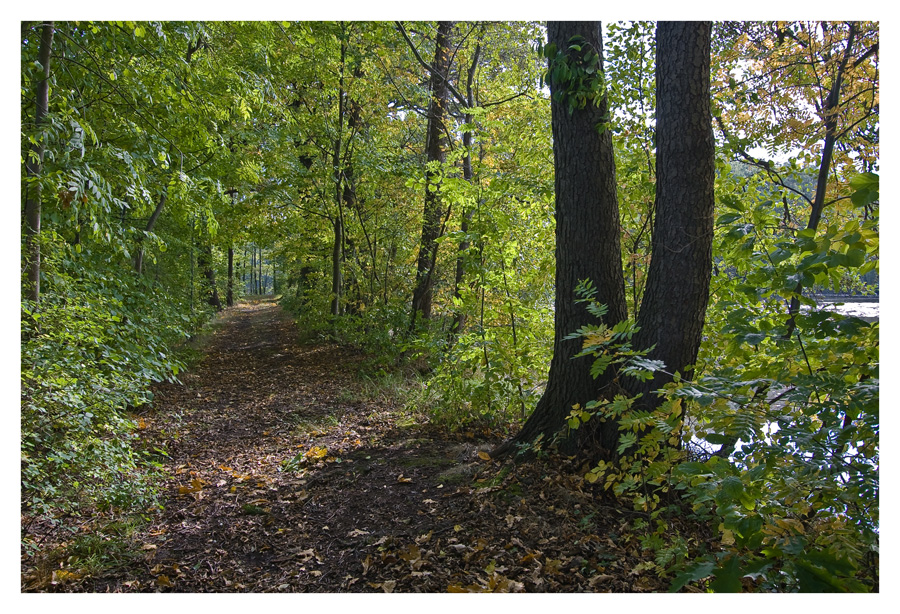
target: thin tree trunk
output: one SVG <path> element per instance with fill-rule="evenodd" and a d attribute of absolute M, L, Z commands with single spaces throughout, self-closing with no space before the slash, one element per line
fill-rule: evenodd
<path fill-rule="evenodd" d="M 825 119 L 825 138 L 817 181 L 816 190 L 808 222 L 807 229 L 816 230 L 824 208 L 828 177 L 837 138 L 838 108 L 840 104 L 840 92 L 842 85 L 844 71 L 852 54 L 852 49 L 856 34 L 856 23 L 850 23 L 846 46 L 834 82 L 824 105 L 823 115 Z M 800 280 L 794 290 L 794 295 L 791 299 L 789 310 L 789 316 L 785 338 L 790 338 L 795 330 L 796 324 L 795 319 L 800 307 L 800 296 L 803 286 Z"/>
<path fill-rule="evenodd" d="M 451 57 L 449 39 L 454 22 L 439 21 L 435 45 L 435 54 L 430 81 L 431 100 L 429 104 L 426 149 L 427 161 L 422 233 L 417 263 L 416 283 L 412 298 L 410 330 L 415 330 L 418 316 L 426 320 L 431 318 L 434 281 L 442 214 L 439 192 L 441 170 L 433 170 L 432 165 L 443 165 L 445 160 L 446 132 L 444 121 L 449 93 L 447 80 L 449 73 Z"/>
<path fill-rule="evenodd" d="M 228 249 L 228 276 L 226 294 L 226 305 L 229 307 L 233 306 L 234 302 L 233 298 L 234 276 L 234 251 L 233 246 L 230 245 Z"/>
<path fill-rule="evenodd" d="M 249 294 L 256 294 L 256 284 L 255 280 L 256 262 L 256 250 L 255 246 L 251 246 L 250 259 L 249 282 L 249 286 L 248 290 Z"/>
<path fill-rule="evenodd" d="M 467 255 L 470 244 L 467 235 L 474 210 L 470 208 L 464 212 L 460 227 L 463 237 L 459 244 L 458 249 L 454 290 L 454 297 L 459 301 L 461 297 L 461 290 L 464 279 Z M 465 151 L 463 161 L 463 177 L 469 184 L 473 183 L 474 175 L 472 165 L 471 149 L 473 136 L 471 126 L 474 121 L 474 116 L 470 113 L 466 113 L 464 119 L 466 125 L 470 127 L 463 134 L 463 146 Z M 476 47 L 467 75 L 467 105 L 470 110 L 474 105 L 473 81 L 478 65 L 481 47 L 479 43 Z M 453 322 L 451 326 L 451 347 L 455 340 L 463 331 L 466 324 L 467 314 L 461 305 L 456 307 Z"/>
<path fill-rule="evenodd" d="M 341 316 L 341 311 L 342 274 L 341 267 L 341 250 L 343 238 L 343 226 L 339 216 L 332 221 L 334 238 L 332 253 L 332 291 L 331 314 L 335 316 Z"/>
<path fill-rule="evenodd" d="M 32 145 L 30 152 L 26 157 L 26 171 L 25 230 L 25 254 L 27 274 L 27 283 L 22 296 L 37 303 L 40 299 L 40 281 L 41 259 L 40 241 L 41 227 L 41 187 L 39 181 L 42 171 L 45 145 L 43 136 L 38 134 L 37 143 Z M 55 29 L 54 22 L 50 21 L 42 24 L 38 59 L 43 69 L 43 75 L 36 88 L 36 97 L 35 125 L 39 131 L 49 111 L 50 56 Z"/>
<path fill-rule="evenodd" d="M 165 205 L 168 195 L 164 192 L 160 197 L 159 201 L 147 223 L 145 230 L 146 233 L 151 233 Z M 142 244 L 144 236 L 139 236 L 137 240 L 137 246 L 135 254 L 134 266 L 135 270 L 138 274 L 142 274 L 143 259 L 144 253 Z"/>
<path fill-rule="evenodd" d="M 221 311 L 222 307 L 217 290 L 212 250 L 212 246 L 208 241 L 204 241 L 200 248 L 198 255 L 198 264 L 205 278 L 205 286 L 204 290 L 206 302 L 210 305 L 215 307 L 217 311 Z"/>

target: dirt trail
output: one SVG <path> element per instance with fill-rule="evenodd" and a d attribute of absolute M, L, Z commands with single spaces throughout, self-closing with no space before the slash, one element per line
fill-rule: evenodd
<path fill-rule="evenodd" d="M 77 592 L 413 592 L 632 591 L 666 590 L 632 536 L 623 539 L 629 520 L 619 506 L 610 505 L 601 488 L 583 482 L 583 470 L 563 459 L 502 466 L 477 454 L 499 442 L 476 439 L 475 433 L 453 434 L 398 418 L 401 413 L 388 397 L 363 388 L 357 373 L 362 355 L 332 344 L 301 344 L 294 323 L 273 301 L 243 303 L 224 312 L 206 343 L 201 363 L 178 384 L 158 385 L 153 408 L 142 417 L 141 445 L 165 449 L 162 509 L 151 514 L 150 523 L 131 536 L 131 552 L 141 553 L 94 575 L 69 575 L 77 580 L 39 584 L 46 590 Z"/>
<path fill-rule="evenodd" d="M 167 451 L 164 511 L 139 537 L 147 560 L 117 572 L 117 578 L 99 579 L 92 591 L 321 591 L 380 590 L 375 571 L 386 545 L 451 531 L 456 523 L 437 511 L 437 501 L 451 493 L 477 469 L 474 443 L 431 439 L 414 426 L 396 430 L 387 400 L 359 399 L 356 372 L 361 355 L 334 345 L 302 345 L 297 342 L 296 325 L 275 303 L 245 303 L 223 313 L 196 369 L 183 378 L 184 386 L 164 385 L 157 387 L 153 413 L 146 417 L 145 439 L 162 444 Z M 295 458 L 294 468 L 283 464 Z"/>

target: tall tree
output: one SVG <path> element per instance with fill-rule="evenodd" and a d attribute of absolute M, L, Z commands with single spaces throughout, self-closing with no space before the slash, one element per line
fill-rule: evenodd
<path fill-rule="evenodd" d="M 575 289 L 582 280 L 591 280 L 598 289 L 597 300 L 608 306 L 607 323 L 612 324 L 627 318 L 624 284 L 621 262 L 619 214 L 616 192 L 616 176 L 606 96 L 597 90 L 598 81 L 569 78 L 574 74 L 602 74 L 602 36 L 600 22 L 549 22 L 548 27 L 548 46 L 555 180 L 556 206 L 556 264 L 554 334 L 554 350 L 545 391 L 533 412 L 517 436 L 493 452 L 498 455 L 508 453 L 516 443 L 530 443 L 540 436 L 548 439 L 560 430 L 573 405 L 597 398 L 598 384 L 591 375 L 589 361 L 572 359 L 581 349 L 580 340 L 565 338 L 582 326 L 598 323 L 583 304 L 575 304 Z M 600 434 L 602 447 L 613 448 L 616 435 L 615 425 L 610 425 Z M 581 429 L 578 442 L 574 438 L 563 443 L 564 449 L 572 451 L 594 433 Z M 588 102 L 585 96 L 596 93 Z"/>
<path fill-rule="evenodd" d="M 633 339 L 634 348 L 643 349 L 654 348 L 649 357 L 663 361 L 669 373 L 695 363 L 699 349 L 708 299 L 711 270 L 714 206 L 715 153 L 710 106 L 710 64 L 711 22 L 660 22 L 657 27 L 656 177 L 657 185 L 651 261 L 638 319 L 639 330 Z M 642 393 L 646 397 L 671 378 L 663 372 L 657 371 L 654 378 L 645 382 L 628 384 L 631 394 Z"/>
<path fill-rule="evenodd" d="M 439 21 L 436 34 L 434 61 L 431 66 L 426 149 L 426 188 L 424 200 L 422 231 L 417 265 L 416 280 L 412 298 L 412 315 L 410 328 L 414 330 L 418 315 L 425 319 L 431 318 L 433 291 L 442 213 L 440 193 L 440 180 L 447 146 L 445 118 L 449 95 L 448 78 L 451 63 L 450 34 L 455 22 Z"/>
<path fill-rule="evenodd" d="M 40 179 L 44 158 L 45 138 L 41 132 L 41 128 L 48 113 L 49 101 L 50 57 L 54 34 L 54 22 L 50 21 L 42 23 L 38 60 L 42 68 L 42 78 L 38 81 L 35 91 L 35 122 L 36 134 L 26 158 L 26 175 L 29 180 L 25 189 L 26 196 L 25 207 L 25 254 L 27 274 L 27 283 L 22 295 L 36 302 L 40 299 L 41 250 L 39 241 L 41 229 L 41 188 Z"/>
<path fill-rule="evenodd" d="M 508 454 L 514 444 L 533 442 L 539 435 L 548 438 L 560 432 L 573 406 L 621 392 L 648 395 L 668 377 L 662 372 L 650 382 L 612 382 L 609 369 L 596 381 L 590 374 L 590 360 L 571 360 L 581 349 L 580 340 L 565 338 L 586 324 L 597 324 L 585 308 L 575 303 L 574 289 L 584 279 L 597 284 L 597 301 L 608 306 L 604 324 L 611 326 L 627 318 L 620 246 L 620 224 L 615 188 L 615 168 L 605 95 L 591 75 L 602 72 L 600 23 L 552 23 L 548 24 L 548 54 L 553 119 L 557 241 L 554 353 L 546 391 L 517 437 L 495 449 L 494 455 Z M 638 322 L 641 327 L 632 344 L 638 349 L 654 348 L 650 358 L 663 360 L 669 370 L 682 370 L 697 359 L 708 295 L 712 244 L 714 157 L 709 100 L 710 22 L 660 23 L 657 32 L 657 205 L 650 270 Z M 571 453 L 588 443 L 607 456 L 615 449 L 618 436 L 615 420 L 593 421 L 560 441 L 560 449 Z"/>

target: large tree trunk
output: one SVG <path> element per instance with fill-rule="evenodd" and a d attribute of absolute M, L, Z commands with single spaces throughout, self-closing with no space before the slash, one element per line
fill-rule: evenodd
<path fill-rule="evenodd" d="M 426 170 L 426 189 L 424 203 L 422 232 L 417 263 L 416 284 L 413 292 L 410 330 L 415 330 L 418 315 L 427 320 L 431 318 L 433 289 L 435 280 L 434 269 L 436 264 L 441 224 L 442 211 L 439 192 L 441 171 L 431 168 L 434 164 L 443 165 L 445 158 L 446 141 L 445 116 L 449 93 L 448 80 L 451 58 L 449 39 L 454 22 L 439 21 L 435 45 L 435 54 L 430 81 L 431 98 L 428 111 L 426 159 L 429 166 Z"/>
<path fill-rule="evenodd" d="M 40 243 L 41 223 L 41 189 L 39 181 L 42 171 L 45 146 L 43 136 L 38 135 L 37 143 L 32 145 L 30 152 L 26 156 L 26 176 L 29 181 L 26 185 L 25 216 L 25 254 L 27 274 L 27 282 L 23 291 L 24 297 L 35 302 L 40 302 L 40 281 L 41 259 Z M 41 39 L 38 55 L 38 60 L 43 68 L 43 77 L 38 83 L 36 89 L 36 101 L 35 126 L 39 129 L 44 122 L 49 110 L 50 55 L 54 33 L 54 22 L 43 22 L 41 30 Z"/>
<path fill-rule="evenodd" d="M 657 187 L 651 261 L 638 319 L 640 330 L 633 338 L 633 348 L 644 349 L 656 346 L 648 358 L 662 360 L 669 372 L 680 371 L 686 378 L 692 375 L 685 367 L 696 362 L 707 308 L 712 261 L 715 156 L 710 107 L 709 86 L 711 22 L 659 22 L 657 30 L 657 99 L 656 120 L 657 150 L 656 167 Z M 626 386 L 632 394 L 643 393 L 642 404 L 656 405 L 650 394 L 672 378 L 658 371 L 652 380 L 641 383 L 632 380 Z"/>
<path fill-rule="evenodd" d="M 570 113 L 565 101 L 551 101 L 556 199 L 556 263 L 554 351 L 546 389 L 536 408 L 517 436 L 499 447 L 491 454 L 500 455 L 510 452 L 516 443 L 530 443 L 540 436 L 546 442 L 560 431 L 573 405 L 585 403 L 597 398 L 606 382 L 594 380 L 590 373 L 590 358 L 572 359 L 582 348 L 581 340 L 565 340 L 566 336 L 583 326 L 597 323 L 582 304 L 575 304 L 575 289 L 581 280 L 591 280 L 597 288 L 597 300 L 609 307 L 605 322 L 610 326 L 628 317 L 621 260 L 619 216 L 616 189 L 615 165 L 610 130 L 597 130 L 607 112 L 606 99 L 598 106 L 589 105 Z M 581 35 L 592 48 L 603 56 L 600 22 L 549 22 L 547 38 L 565 54 L 571 37 Z M 617 440 L 616 423 L 592 421 L 559 444 L 563 452 L 573 452 L 589 440 L 602 449 L 613 449 Z M 550 90 L 555 93 L 560 85 L 551 81 Z"/>

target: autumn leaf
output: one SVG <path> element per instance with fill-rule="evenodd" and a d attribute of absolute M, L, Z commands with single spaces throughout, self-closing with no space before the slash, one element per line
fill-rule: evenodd
<path fill-rule="evenodd" d="M 483 451 L 479 451 L 478 453 L 478 457 L 485 461 L 487 461 L 491 460 L 491 456 L 487 452 Z"/>
<path fill-rule="evenodd" d="M 402 474 L 398 476 L 397 482 L 400 483 L 410 483 L 412 482 L 412 478 L 406 477 L 405 478 Z"/>
<path fill-rule="evenodd" d="M 195 479 L 191 481 L 190 486 L 179 486 L 178 491 L 179 494 L 187 494 L 199 492 L 203 489 L 203 481 L 199 479 Z"/>

